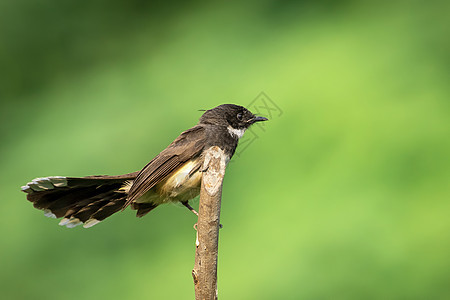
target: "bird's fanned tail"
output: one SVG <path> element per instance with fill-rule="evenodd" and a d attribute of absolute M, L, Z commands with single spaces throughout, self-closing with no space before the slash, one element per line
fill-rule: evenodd
<path fill-rule="evenodd" d="M 45 212 L 45 216 L 55 218 L 63 218 L 59 224 L 71 228 L 83 224 L 83 227 L 89 228 L 122 209 L 126 202 L 127 197 L 127 193 L 120 189 L 126 181 L 132 180 L 136 177 L 137 172 L 118 176 L 91 176 L 78 178 L 76 177 L 67 177 L 55 176 L 51 177 L 37 178 L 21 188 L 27 195 L 27 199 L 33 203 L 34 207 Z M 138 210 L 138 216 L 142 215 Z"/>

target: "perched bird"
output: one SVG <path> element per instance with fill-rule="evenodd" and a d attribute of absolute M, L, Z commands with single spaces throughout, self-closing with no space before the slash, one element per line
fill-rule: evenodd
<path fill-rule="evenodd" d="M 140 171 L 122 175 L 112 176 L 104 175 L 81 177 L 70 177 L 56 176 L 36 178 L 21 188 L 27 195 L 27 199 L 33 203 L 34 207 L 45 212 L 45 216 L 55 218 L 63 218 L 59 224 L 71 228 L 82 224 L 86 228 L 92 227 L 113 214 L 129 206 L 136 211 L 139 218 L 143 216 L 161 204 L 172 202 L 180 202 L 194 213 L 198 215 L 196 211 L 187 202 L 199 195 L 202 176 L 202 167 L 206 151 L 213 146 L 217 146 L 223 150 L 228 162 L 233 155 L 240 139 L 248 127 L 256 122 L 268 120 L 264 117 L 256 116 L 244 107 L 231 104 L 224 104 L 204 112 L 197 125 L 183 132 L 166 148 L 155 157 Z"/>

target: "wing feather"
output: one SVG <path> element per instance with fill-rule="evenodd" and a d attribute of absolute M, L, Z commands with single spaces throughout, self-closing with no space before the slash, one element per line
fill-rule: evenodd
<path fill-rule="evenodd" d="M 164 150 L 151 161 L 139 172 L 130 189 L 127 200 L 124 208 L 143 195 L 156 185 L 163 180 L 175 170 L 183 165 L 188 161 L 201 155 L 203 149 L 205 145 L 205 129 L 201 126 L 196 126 L 184 132 Z"/>

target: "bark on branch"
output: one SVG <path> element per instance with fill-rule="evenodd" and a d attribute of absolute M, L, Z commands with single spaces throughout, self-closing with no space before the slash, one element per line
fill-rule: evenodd
<path fill-rule="evenodd" d="M 218 146 L 214 146 L 207 150 L 205 157 L 200 195 L 199 214 L 197 225 L 197 237 L 196 244 L 195 263 L 192 275 L 194 280 L 195 296 L 195 300 L 208 300 L 217 299 L 217 269 L 218 247 L 218 239 L 220 220 L 220 214 L 222 186 L 227 160 L 225 153 Z"/>

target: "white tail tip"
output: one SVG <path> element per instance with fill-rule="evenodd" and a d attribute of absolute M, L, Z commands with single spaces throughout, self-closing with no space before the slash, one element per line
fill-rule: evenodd
<path fill-rule="evenodd" d="M 96 219 L 90 219 L 86 221 L 83 226 L 85 228 L 89 228 L 101 222 L 102 221 L 100 221 Z"/>

